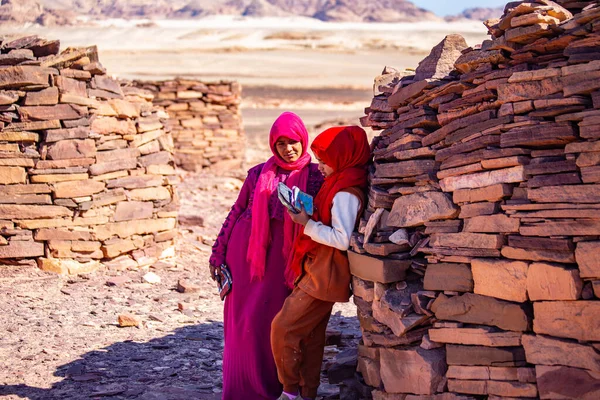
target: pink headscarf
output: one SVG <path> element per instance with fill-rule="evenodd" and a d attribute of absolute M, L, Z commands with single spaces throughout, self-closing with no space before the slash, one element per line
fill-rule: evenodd
<path fill-rule="evenodd" d="M 309 171 L 308 166 L 311 160 L 311 156 L 307 153 L 308 147 L 308 132 L 303 122 L 296 114 L 289 112 L 283 112 L 275 121 L 270 131 L 269 142 L 273 156 L 264 164 L 255 189 L 252 208 L 252 222 L 251 233 L 247 255 L 247 259 L 250 264 L 250 274 L 252 279 L 264 277 L 267 251 L 270 241 L 270 219 L 268 207 L 271 194 L 276 190 L 275 178 L 278 167 L 291 172 L 285 184 L 289 187 L 297 186 L 304 192 L 307 186 Z M 298 140 L 302 145 L 302 153 L 298 160 L 292 163 L 287 163 L 279 156 L 275 147 L 277 140 L 282 137 Z M 289 263 L 287 261 L 292 249 L 295 238 L 301 233 L 302 226 L 293 222 L 284 211 L 284 240 L 283 253 L 286 267 Z M 290 268 L 286 268 L 285 275 L 287 285 L 292 287 L 295 275 Z"/>

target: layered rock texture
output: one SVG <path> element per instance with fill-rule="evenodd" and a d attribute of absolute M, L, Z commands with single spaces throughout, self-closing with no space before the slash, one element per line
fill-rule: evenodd
<path fill-rule="evenodd" d="M 509 3 L 501 19 L 486 22 L 493 37 L 475 48 L 467 48 L 459 36 L 447 37 L 411 76 L 387 68 L 375 96 L 361 123 L 383 132 L 375 139 L 374 164 L 370 174 L 369 204 L 352 242 L 351 269 L 354 275 L 354 293 L 363 332 L 358 368 L 374 399 L 443 399 L 482 398 L 599 399 L 600 392 L 600 193 L 600 8 L 596 2 L 542 1 Z"/>
<path fill-rule="evenodd" d="M 154 93 L 154 104 L 166 110 L 170 117 L 168 123 L 174 139 L 176 164 L 184 169 L 193 171 L 208 167 L 217 171 L 230 170 L 240 167 L 244 158 L 245 140 L 240 109 L 241 95 L 241 86 L 238 82 L 224 81 L 212 83 L 181 79 L 156 82 L 135 81 L 134 85 Z"/>
<path fill-rule="evenodd" d="M 68 49 L 59 54 L 59 41 L 49 41 L 32 36 L 3 42 L 1 46 L 0 66 L 0 264 L 38 264 L 42 269 L 65 273 L 81 273 L 101 267 L 101 263 L 116 269 L 151 265 L 159 260 L 173 256 L 178 207 L 174 191 L 175 175 L 172 138 L 166 125 L 167 113 L 152 104 L 152 93 L 119 82 L 111 78 L 99 62 L 96 48 Z"/>

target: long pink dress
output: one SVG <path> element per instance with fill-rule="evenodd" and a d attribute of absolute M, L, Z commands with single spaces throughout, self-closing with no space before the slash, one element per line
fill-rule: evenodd
<path fill-rule="evenodd" d="M 253 192 L 263 165 L 263 163 L 251 169 L 238 197 L 229 214 L 214 245 L 210 261 L 212 265 L 221 265 L 224 261 L 231 270 L 233 281 L 232 290 L 226 298 L 224 308 L 224 330 L 225 344 L 223 358 L 223 400 L 234 400 L 242 398 L 246 400 L 273 400 L 280 395 L 282 387 L 277 378 L 277 372 L 271 349 L 270 336 L 271 323 L 291 291 L 285 284 L 284 275 L 284 256 L 282 252 L 284 232 L 283 227 L 284 208 L 274 192 L 269 201 L 269 205 L 270 225 L 270 245 L 268 251 L 264 279 L 250 281 L 250 272 L 246 257 L 251 229 Z M 320 188 L 323 179 L 316 164 L 310 164 L 308 182 L 306 191 L 314 197 Z M 279 168 L 275 181 L 285 183 L 290 172 Z"/>

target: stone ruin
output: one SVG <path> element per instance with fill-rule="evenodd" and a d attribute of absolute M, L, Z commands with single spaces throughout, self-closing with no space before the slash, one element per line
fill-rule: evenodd
<path fill-rule="evenodd" d="M 135 86 L 154 92 L 154 104 L 164 108 L 171 115 L 167 123 L 173 136 L 175 147 L 175 161 L 178 166 L 186 170 L 194 171 L 209 167 L 214 171 L 238 169 L 242 166 L 245 152 L 245 141 L 240 109 L 241 95 L 241 87 L 239 83 L 230 81 L 206 82 L 178 78 L 173 80 L 156 82 L 134 81 Z"/>
<path fill-rule="evenodd" d="M 387 69 L 376 80 L 376 94 L 361 123 L 382 132 L 375 140 L 374 166 L 370 174 L 369 203 L 349 253 L 354 283 L 354 296 L 363 335 L 358 351 L 358 369 L 364 381 L 346 398 L 401 399 L 600 399 L 600 137 L 600 7 L 596 1 L 539 1 L 509 3 L 501 19 L 487 22 L 492 38 L 471 49 L 460 36 L 450 35 L 411 73 Z"/>
<path fill-rule="evenodd" d="M 44 270 L 74 274 L 92 271 L 103 264 L 110 268 L 119 269 L 143 267 L 174 256 L 178 203 L 174 190 L 176 179 L 173 155 L 174 145 L 167 123 L 168 113 L 152 105 L 153 93 L 113 80 L 99 62 L 96 47 L 68 49 L 59 54 L 59 43 L 31 36 L 12 40 L 3 40 L 0 49 L 0 265 L 37 265 Z"/>

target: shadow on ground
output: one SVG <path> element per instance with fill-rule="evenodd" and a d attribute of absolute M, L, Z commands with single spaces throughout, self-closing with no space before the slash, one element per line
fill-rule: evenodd
<path fill-rule="evenodd" d="M 36 400 L 67 399 L 87 399 L 91 398 L 114 399 L 172 400 L 181 399 L 219 400 L 221 390 L 221 357 L 223 345 L 222 338 L 222 322 L 211 322 L 204 324 L 184 327 L 176 330 L 170 335 L 144 342 L 125 341 L 116 343 L 104 348 L 84 354 L 81 358 L 57 368 L 54 375 L 65 379 L 56 383 L 50 388 L 38 388 L 25 385 L 0 386 L 0 397 L 25 398 Z"/>

